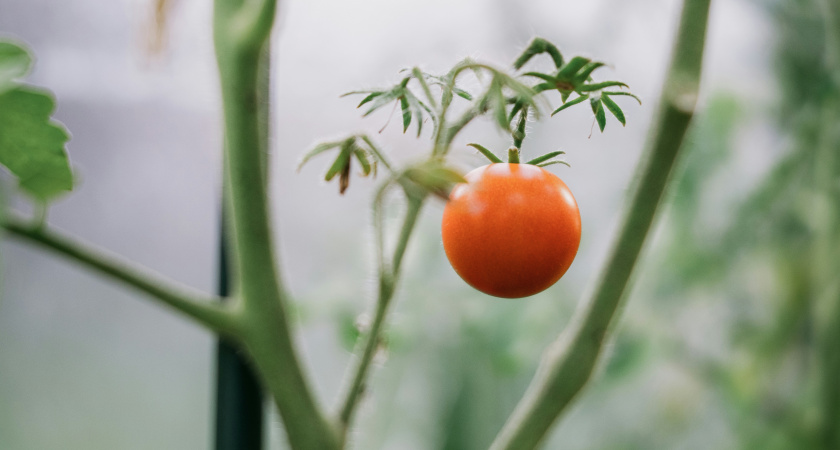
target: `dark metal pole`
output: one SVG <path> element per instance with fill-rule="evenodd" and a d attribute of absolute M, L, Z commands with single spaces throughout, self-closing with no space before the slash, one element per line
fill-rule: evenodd
<path fill-rule="evenodd" d="M 215 450 L 261 450 L 263 438 L 263 399 L 260 385 L 256 377 L 242 356 L 233 345 L 219 339 L 217 345 L 217 362 L 215 432 Z M 229 295 L 229 271 L 224 217 L 221 222 L 219 254 L 218 293 L 223 298 Z"/>

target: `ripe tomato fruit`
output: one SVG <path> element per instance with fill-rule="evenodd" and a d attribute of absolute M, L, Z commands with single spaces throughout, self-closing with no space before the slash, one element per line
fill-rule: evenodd
<path fill-rule="evenodd" d="M 546 289 L 560 279 L 570 266 L 578 250 L 581 233 L 581 221 L 578 206 L 570 190 L 560 178 L 540 167 L 527 164 L 496 163 L 474 169 L 465 176 L 467 183 L 455 186 L 444 210 L 442 224 L 442 237 L 444 249 L 453 268 L 467 283 L 486 294 L 506 298 L 518 298 L 533 295 Z"/>

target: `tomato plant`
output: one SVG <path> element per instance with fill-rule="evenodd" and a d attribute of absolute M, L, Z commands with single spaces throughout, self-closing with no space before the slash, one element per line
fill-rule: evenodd
<path fill-rule="evenodd" d="M 455 187 L 444 210 L 442 224 L 442 236 L 445 252 L 456 272 L 474 288 L 493 296 L 509 298 L 526 297 L 543 291 L 560 279 L 570 266 L 577 252 L 581 234 L 581 221 L 577 204 L 570 190 L 559 177 L 536 165 L 509 163 L 496 163 L 474 169 L 465 176 L 467 183 Z"/>
<path fill-rule="evenodd" d="M 528 121 L 539 117 L 549 93 L 563 102 L 552 114 L 588 101 L 600 130 L 604 131 L 607 110 L 624 126 L 626 117 L 611 96 L 633 96 L 620 81 L 595 81 L 592 74 L 606 64 L 580 56 L 566 59 L 552 43 L 536 37 L 511 66 L 501 68 L 467 59 L 442 74 L 429 74 L 416 67 L 403 72 L 402 81 L 388 88 L 351 92 L 365 95 L 357 107 L 366 106 L 365 116 L 394 102 L 401 110 L 404 133 L 414 121 L 419 137 L 426 122 L 432 127 L 428 158 L 412 165 L 399 165 L 371 138 L 361 133 L 315 146 L 302 160 L 334 150 L 337 155 L 324 176 L 328 181 L 338 176 L 340 193 L 348 189 L 354 161 L 362 167 L 362 174 L 376 176 L 378 167 L 387 177 L 379 186 L 373 201 L 377 289 L 370 326 L 360 331 L 355 360 L 346 370 L 346 384 L 333 414 L 321 405 L 299 359 L 290 309 L 295 301 L 279 270 L 268 198 L 269 113 L 259 105 L 269 96 L 270 42 L 277 0 L 214 0 L 214 38 L 224 118 L 225 221 L 230 223 L 231 289 L 226 298 L 186 288 L 176 282 L 52 228 L 46 221 L 46 202 L 73 187 L 73 177 L 63 147 L 69 135 L 51 117 L 52 97 L 21 82 L 32 62 L 26 49 L 14 42 L 0 43 L 0 163 L 18 179 L 18 186 L 43 206 L 44 213 L 32 218 L 0 207 L 0 223 L 6 233 L 49 249 L 138 290 L 214 332 L 242 353 L 260 378 L 280 414 L 291 449 L 339 450 L 347 446 L 355 412 L 368 389 L 373 358 L 382 344 L 387 314 L 398 287 L 403 258 L 425 202 L 436 195 L 449 201 L 444 215 L 443 238 L 452 264 L 470 284 L 494 295 L 517 297 L 531 295 L 553 284 L 568 269 L 578 248 L 581 226 L 576 202 L 562 180 L 541 168 L 563 152 L 554 151 L 520 165 L 519 156 Z M 546 351 L 541 370 L 491 445 L 491 449 L 535 449 L 554 422 L 589 379 L 663 192 L 697 99 L 709 0 L 685 0 L 674 51 L 652 136 L 644 154 L 619 235 L 590 300 L 570 327 L 567 335 Z M 479 144 L 470 144 L 493 162 L 464 176 L 446 160 L 454 140 L 473 120 L 486 115 L 513 140 L 507 165 Z M 404 217 L 394 245 L 386 245 L 385 197 L 394 190 L 402 193 Z M 553 64 L 549 72 L 520 71 L 533 57 L 547 53 Z M 482 88 L 471 94 L 457 84 L 464 73 L 474 73 Z"/>

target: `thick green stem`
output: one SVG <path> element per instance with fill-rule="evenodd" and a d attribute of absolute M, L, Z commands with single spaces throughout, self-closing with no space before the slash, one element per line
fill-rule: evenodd
<path fill-rule="evenodd" d="M 3 226 L 11 235 L 43 246 L 74 260 L 100 273 L 147 293 L 154 299 L 180 312 L 199 323 L 220 334 L 230 338 L 236 339 L 241 326 L 239 318 L 233 311 L 238 311 L 236 302 L 222 305 L 213 297 L 196 293 L 163 278 L 120 257 L 57 232 L 48 230 L 41 224 L 30 224 L 6 211 Z"/>
<path fill-rule="evenodd" d="M 532 449 L 538 446 L 559 416 L 582 389 L 590 378 L 621 299 L 625 293 L 634 267 L 654 218 L 694 110 L 699 88 L 706 29 L 710 0 L 686 0 L 683 7 L 677 39 L 673 52 L 671 63 L 653 127 L 637 170 L 638 176 L 616 240 L 590 299 L 578 312 L 568 330 L 547 349 L 536 375 L 524 396 L 492 445 L 491 449 Z"/>
<path fill-rule="evenodd" d="M 304 376 L 295 348 L 286 308 L 287 297 L 278 274 L 269 217 L 264 154 L 261 150 L 263 146 L 258 92 L 260 81 L 259 67 L 260 55 L 268 43 L 276 6 L 274 0 L 215 0 L 214 37 L 221 82 L 225 129 L 225 173 L 230 207 L 236 288 L 243 299 L 243 341 L 264 383 L 271 392 L 284 423 L 288 440 L 293 449 L 328 450 L 338 448 L 337 435 L 318 407 Z"/>
<path fill-rule="evenodd" d="M 380 342 L 385 318 L 397 286 L 403 258 L 411 235 L 414 229 L 423 205 L 423 199 L 410 197 L 408 204 L 405 217 L 390 266 L 385 262 L 383 258 L 379 258 L 379 291 L 373 319 L 365 339 L 361 341 L 355 354 L 358 356 L 350 371 L 351 377 L 340 407 L 338 420 L 345 434 L 352 420 L 354 413 L 364 391 L 365 381 L 368 375 L 370 366 Z M 381 240 L 377 240 L 377 246 L 382 247 Z M 381 253 L 383 249 L 376 250 Z"/>

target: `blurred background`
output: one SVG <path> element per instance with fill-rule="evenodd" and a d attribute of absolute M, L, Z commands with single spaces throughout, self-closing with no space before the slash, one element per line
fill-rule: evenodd
<path fill-rule="evenodd" d="M 409 249 L 388 336 L 352 438 L 355 449 L 485 449 L 528 384 L 544 347 L 562 331 L 602 264 L 656 105 L 681 2 L 675 0 L 491 1 L 282 0 L 273 48 L 272 196 L 284 277 L 294 295 L 299 345 L 321 402 L 331 404 L 337 395 L 356 334 L 355 324 L 369 307 L 374 289 L 369 207 L 375 183 L 357 178 L 343 197 L 321 178 L 329 160 L 316 159 L 299 174 L 294 170 L 300 155 L 316 141 L 355 131 L 369 132 L 397 159 L 407 161 L 428 147 L 428 136 L 402 135 L 396 121 L 379 133 L 389 116 L 386 110 L 362 120 L 353 100 L 337 98 L 342 92 L 394 83 L 400 69 L 415 65 L 440 74 L 466 56 L 506 66 L 536 34 L 555 42 L 566 55 L 584 54 L 610 63 L 599 77 L 624 80 L 644 101 L 642 108 L 625 98 L 626 129 L 611 119 L 604 134 L 591 133 L 592 112 L 582 107 L 532 125 L 523 149 L 530 156 L 562 148 L 572 167 L 553 169 L 575 193 L 584 221 L 579 257 L 559 284 L 532 298 L 508 301 L 479 294 L 461 281 L 447 263 L 440 240 L 441 201 L 428 206 Z M 551 434 L 546 449 L 828 449 L 840 427 L 836 341 L 840 342 L 840 292 L 837 287 L 839 92 L 829 84 L 824 64 L 827 0 L 729 0 L 712 2 L 700 110 L 669 194 L 595 378 Z M 74 135 L 67 149 L 80 181 L 77 190 L 50 208 L 52 224 L 200 289 L 214 289 L 221 164 L 220 103 L 211 38 L 211 1 L 173 0 L 162 50 L 152 53 L 152 0 L 0 0 L 0 33 L 29 42 L 38 60 L 30 82 L 53 89 L 59 104 L 56 116 Z M 7 239 L 4 243 L 0 311 L 0 449 L 205 449 L 212 445 L 213 336 L 132 292 L 31 247 Z M 488 121 L 476 121 L 456 141 L 454 158 L 464 170 L 483 163 L 463 144 L 476 141 L 500 150 L 510 144 Z M 280 421 L 273 415 L 267 428 L 273 450 L 285 448 Z"/>

